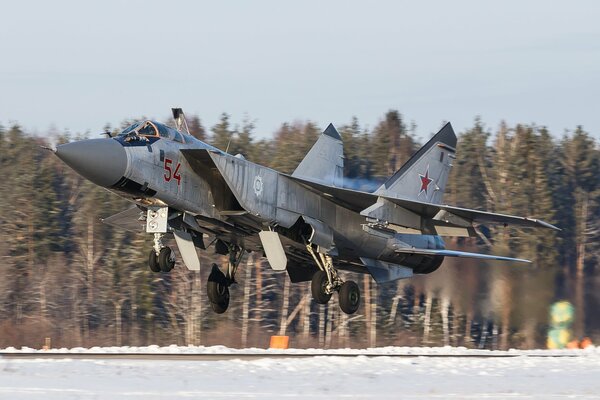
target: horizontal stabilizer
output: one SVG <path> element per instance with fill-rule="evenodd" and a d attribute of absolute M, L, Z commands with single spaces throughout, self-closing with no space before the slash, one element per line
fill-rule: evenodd
<path fill-rule="evenodd" d="M 522 228 L 543 228 L 555 230 L 561 230 L 553 225 L 539 219 L 502 214 L 451 206 L 445 205 L 437 205 L 424 203 L 419 201 L 393 198 L 385 198 L 389 201 L 399 206 L 418 214 L 427 219 L 431 219 L 436 224 L 445 224 L 449 227 L 469 227 L 475 224 L 483 224 L 507 226 Z M 440 231 L 436 234 L 442 234 Z M 437 233 L 435 232 L 426 232 L 429 233 Z"/>
<path fill-rule="evenodd" d="M 467 258 L 480 259 L 515 262 L 531 263 L 531 261 L 524 259 L 515 258 L 484 254 L 459 251 L 454 250 L 440 249 L 441 250 L 431 249 L 407 248 L 405 249 L 395 249 L 396 253 L 425 255 L 436 256 L 454 257 Z"/>
<path fill-rule="evenodd" d="M 483 224 L 496 224 L 508 226 L 527 228 L 545 228 L 560 231 L 560 229 L 553 225 L 539 219 L 501 214 L 450 206 L 439 206 L 440 209 L 450 214 L 466 219 L 472 223 Z M 444 220 L 439 211 L 434 219 Z"/>

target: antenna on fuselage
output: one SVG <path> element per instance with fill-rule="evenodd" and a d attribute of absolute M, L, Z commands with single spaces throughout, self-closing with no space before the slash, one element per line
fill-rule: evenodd
<path fill-rule="evenodd" d="M 183 108 L 172 108 L 172 112 L 176 127 L 177 130 L 185 133 L 190 134 L 190 133 L 184 113 L 182 109 Z"/>

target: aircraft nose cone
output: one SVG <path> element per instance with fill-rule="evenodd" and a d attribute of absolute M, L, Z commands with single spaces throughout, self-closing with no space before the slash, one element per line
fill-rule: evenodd
<path fill-rule="evenodd" d="M 127 155 L 122 145 L 117 140 L 105 138 L 107 139 L 91 139 L 78 141 L 57 146 L 55 154 L 64 162 L 83 177 L 100 186 L 107 187 L 111 186 L 120 180 L 125 173 L 127 165 Z"/>

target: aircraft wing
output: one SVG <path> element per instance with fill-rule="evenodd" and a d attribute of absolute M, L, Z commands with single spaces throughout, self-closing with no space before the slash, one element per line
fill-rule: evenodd
<path fill-rule="evenodd" d="M 524 228 L 544 228 L 556 230 L 560 229 L 544 221 L 538 219 L 501 214 L 463 208 L 446 205 L 440 205 L 419 201 L 385 196 L 343 188 L 329 186 L 296 177 L 288 176 L 294 180 L 306 187 L 328 198 L 335 203 L 358 212 L 367 217 L 386 221 L 394 225 L 405 227 L 425 233 L 430 233 L 451 236 L 473 236 L 470 230 L 474 224 L 492 224 Z M 434 226 L 427 229 L 429 220 Z"/>
<path fill-rule="evenodd" d="M 359 212 L 375 203 L 377 200 L 378 196 L 374 194 L 350 189 L 325 185 L 302 178 L 294 176 L 286 175 L 291 179 L 301 184 L 314 192 L 324 196 L 337 204 L 354 211 Z"/>
<path fill-rule="evenodd" d="M 452 257 L 468 258 L 492 260 L 503 261 L 518 262 L 527 263 L 531 263 L 531 261 L 524 259 L 515 258 L 492 255 L 459 251 L 454 250 L 440 249 L 429 249 L 409 248 L 404 249 L 396 249 L 395 253 L 411 254 Z"/>

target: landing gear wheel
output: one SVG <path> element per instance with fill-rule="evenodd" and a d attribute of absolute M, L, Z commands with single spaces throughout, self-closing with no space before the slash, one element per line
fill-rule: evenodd
<path fill-rule="evenodd" d="M 326 293 L 326 287 L 328 283 L 328 279 L 327 274 L 323 271 L 319 270 L 313 275 L 311 283 L 311 288 L 312 296 L 316 303 L 321 304 L 327 304 L 331 297 L 331 293 Z"/>
<path fill-rule="evenodd" d="M 156 273 L 161 271 L 160 265 L 159 265 L 158 261 L 158 257 L 156 254 L 155 250 L 151 249 L 153 250 L 150 250 L 148 261 L 148 265 L 151 271 Z"/>
<path fill-rule="evenodd" d="M 207 292 L 211 306 L 214 312 L 220 314 L 224 313 L 227 309 L 229 305 L 230 296 L 228 288 L 229 284 L 226 277 L 220 270 L 216 264 L 212 264 L 212 270 L 208 278 L 207 285 Z"/>
<path fill-rule="evenodd" d="M 345 281 L 341 286 L 339 292 L 339 303 L 340 307 L 344 313 L 349 314 L 353 314 L 358 310 L 360 303 L 360 291 L 358 286 L 355 282 L 351 281 Z"/>
<path fill-rule="evenodd" d="M 170 272 L 174 268 L 175 262 L 174 257 L 172 257 L 172 250 L 168 247 L 163 247 L 160 251 L 158 258 L 158 263 L 162 272 Z"/>

